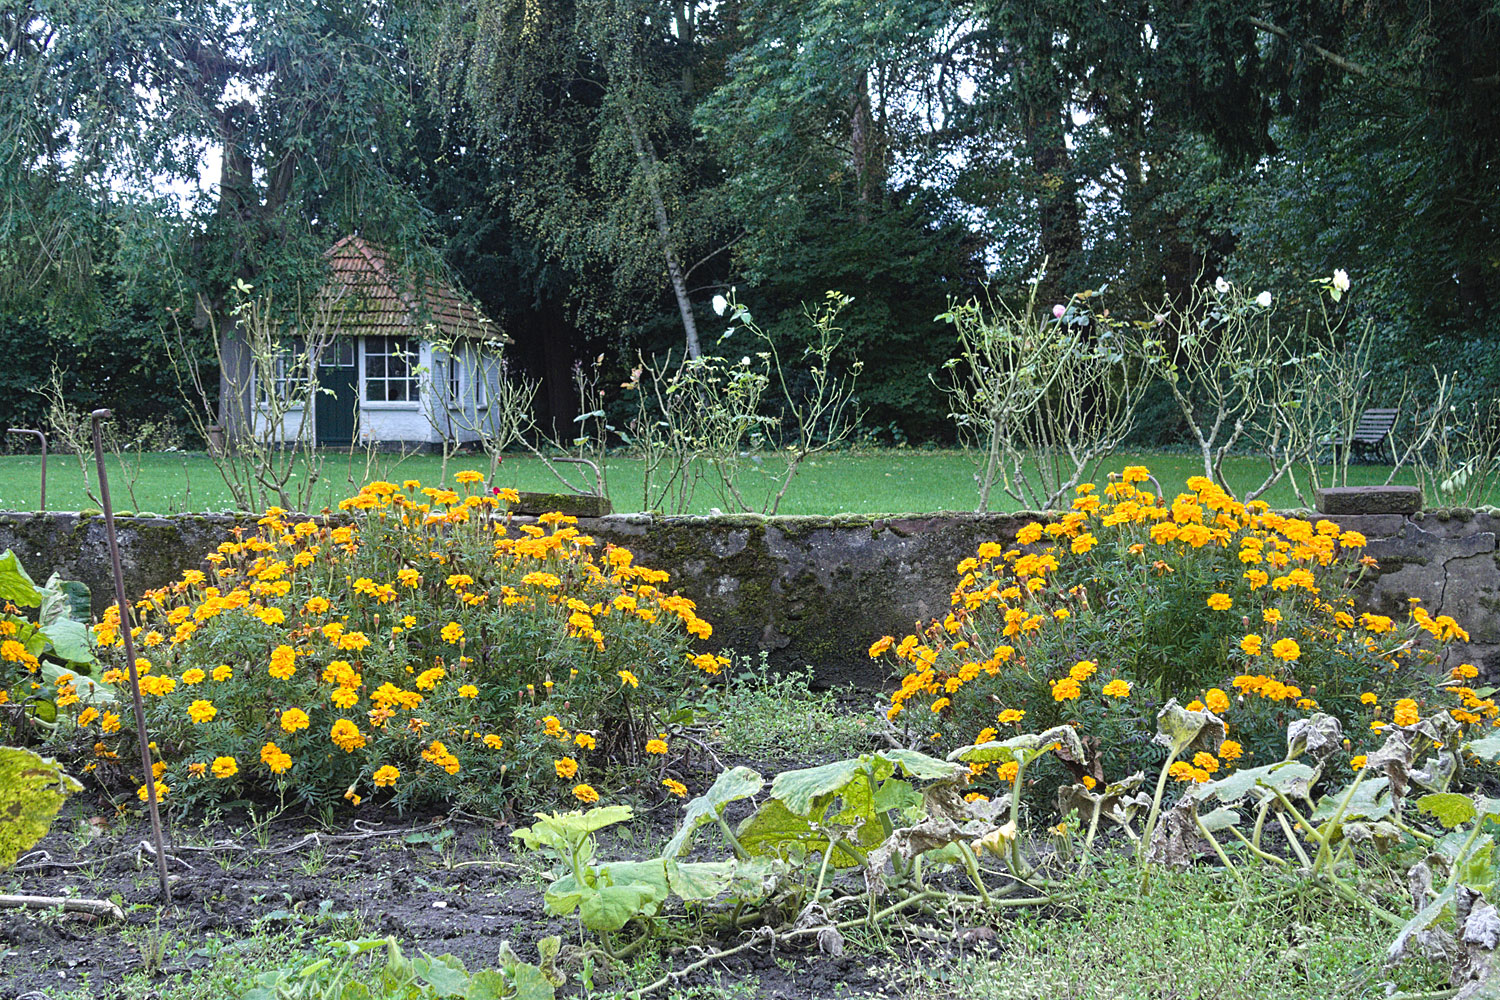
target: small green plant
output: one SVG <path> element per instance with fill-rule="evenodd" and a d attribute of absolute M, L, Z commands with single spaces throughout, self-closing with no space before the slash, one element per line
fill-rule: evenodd
<path fill-rule="evenodd" d="M 728 753 L 755 761 L 806 760 L 849 755 L 866 749 L 875 727 L 874 716 L 866 712 L 852 712 L 840 704 L 840 694 L 832 689 L 814 691 L 812 669 L 777 671 L 770 666 L 768 654 L 762 651 L 757 658 L 737 657 L 727 670 L 715 726 L 716 733 Z"/>
<path fill-rule="evenodd" d="M 461 960 L 450 954 L 435 957 L 421 951 L 415 958 L 407 958 L 394 937 L 341 942 L 331 947 L 333 954 L 316 960 L 298 969 L 279 969 L 259 975 L 255 986 L 243 995 L 243 1000 L 431 1000 L 457 996 L 470 1000 L 552 1000 L 563 979 L 552 966 L 559 943 L 557 938 L 545 938 L 538 944 L 543 958 L 540 966 L 522 962 L 505 942 L 501 945 L 499 968 L 468 972 Z M 384 962 L 367 970 L 358 969 L 356 960 L 383 951 Z"/>

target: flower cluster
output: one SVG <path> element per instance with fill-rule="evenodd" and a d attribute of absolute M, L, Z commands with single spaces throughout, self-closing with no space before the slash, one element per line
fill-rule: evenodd
<path fill-rule="evenodd" d="M 987 740 L 1027 715 L 1031 731 L 1069 723 L 1095 738 L 1118 759 L 1070 764 L 1092 777 L 1153 766 L 1147 739 L 1157 707 L 1174 696 L 1229 720 L 1231 757 L 1178 762 L 1176 777 L 1202 781 L 1243 754 L 1280 760 L 1279 742 L 1287 720 L 1319 709 L 1349 719 L 1389 701 L 1379 716 L 1404 725 L 1423 711 L 1446 710 L 1464 725 L 1498 721 L 1494 702 L 1463 686 L 1474 668 L 1455 667 L 1449 684 L 1434 689 L 1427 670 L 1468 634 L 1451 618 L 1412 604 L 1406 620 L 1355 610 L 1353 592 L 1374 561 L 1363 554 L 1366 538 L 1333 522 L 1280 515 L 1259 502 L 1241 503 L 1205 477 L 1188 479 L 1187 490 L 1168 500 L 1145 488 L 1151 477 L 1144 467 L 1127 467 L 1104 487 L 1080 485 L 1069 510 L 1050 523 L 1033 521 L 1018 527 L 1013 544 L 986 542 L 958 565 L 950 612 L 905 638 L 883 637 L 869 648 L 871 657 L 893 656 L 902 675 L 887 717 L 944 748 Z"/>
<path fill-rule="evenodd" d="M 532 805 L 567 796 L 590 802 L 599 794 L 579 777 L 610 762 L 636 760 L 663 716 L 723 662 L 688 647 L 713 632 L 688 599 L 664 589 L 668 574 L 638 565 L 628 549 L 598 546 L 570 517 L 553 513 L 525 523 L 498 509 L 504 497 L 470 490 L 483 476 L 459 473 L 460 491 L 375 481 L 341 504 L 344 517 L 295 518 L 276 508 L 234 535 L 174 585 L 148 593 L 128 611 L 151 730 L 161 756 L 157 778 L 172 799 L 223 799 L 271 789 L 318 804 L 378 789 L 401 806 L 424 800 Z M 130 758 L 118 715 L 77 715 L 74 724 L 96 736 L 95 763 L 123 770 Z M 126 622 L 113 608 L 95 628 L 108 686 L 129 684 L 120 656 Z"/>

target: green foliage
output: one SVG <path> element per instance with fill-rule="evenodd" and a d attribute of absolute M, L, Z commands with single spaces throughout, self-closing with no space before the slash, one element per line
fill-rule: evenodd
<path fill-rule="evenodd" d="M 854 691 L 812 690 L 813 671 L 777 671 L 770 668 L 768 655 L 762 652 L 756 660 L 740 657 L 725 672 L 726 682 L 713 725 L 726 750 L 737 756 L 755 761 L 818 760 L 833 756 L 846 756 L 865 748 L 875 723 L 868 711 L 853 712 L 840 703 L 858 697 Z"/>
<path fill-rule="evenodd" d="M 690 635 L 712 634 L 689 600 L 660 590 L 668 574 L 636 565 L 629 551 L 612 547 L 601 553 L 563 514 L 522 525 L 495 513 L 501 499 L 476 489 L 480 473 L 457 473 L 462 492 L 377 481 L 343 504 L 353 523 L 289 519 L 274 509 L 209 556 L 210 572 L 190 571 L 177 583 L 147 595 L 126 621 L 140 629 L 138 648 L 150 730 L 160 749 L 164 788 L 185 807 L 270 793 L 317 806 L 379 794 L 398 809 L 433 800 L 472 805 L 491 813 L 515 802 L 593 801 L 599 795 L 587 781 L 643 759 L 646 745 L 688 693 Z M 61 735 L 93 754 L 125 753 L 134 735 L 128 720 L 115 732 L 80 714 Z M 126 686 L 118 612 L 111 610 L 96 630 L 111 667 L 102 680 Z"/>
<path fill-rule="evenodd" d="M 46 835 L 67 796 L 82 790 L 82 786 L 65 772 L 55 760 L 41 757 L 25 749 L 0 746 L 0 870 L 7 869 L 14 864 L 17 857 Z"/>
<path fill-rule="evenodd" d="M 1331 523 L 1277 515 L 1262 503 L 1240 504 L 1202 476 L 1188 480 L 1189 491 L 1161 499 L 1143 467 L 1129 467 L 1100 491 L 1093 483 L 1078 486 L 1070 511 L 1051 524 L 1031 523 L 1019 529 L 1015 546 L 987 542 L 961 564 L 951 613 L 899 641 L 886 636 L 870 649 L 875 657 L 892 650 L 906 673 L 887 716 L 944 749 L 992 741 L 1015 725 L 1033 730 L 1074 725 L 1085 741 L 1086 753 L 1063 761 L 1075 776 L 1104 781 L 1206 751 L 1212 758 L 1227 735 L 1232 761 L 1242 752 L 1255 762 L 1278 760 L 1287 725 L 1319 708 L 1345 721 L 1352 740 L 1362 745 L 1377 739 L 1368 723 L 1390 721 L 1404 698 L 1411 713 L 1452 712 L 1468 726 L 1478 726 L 1494 704 L 1462 684 L 1477 668 L 1450 662 L 1447 646 L 1467 636 L 1459 623 L 1414 606 L 1406 621 L 1358 611 L 1354 594 L 1367 568 L 1359 557 L 1366 540 Z M 1429 671 L 1444 662 L 1456 684 L 1436 685 Z M 1212 745 L 1191 745 L 1208 718 L 1214 720 Z M 1151 743 L 1140 738 L 1156 717 L 1164 735 Z"/>
<path fill-rule="evenodd" d="M 538 943 L 543 959 L 542 967 L 521 962 L 504 942 L 501 947 L 499 968 L 468 972 L 460 959 L 450 954 L 435 957 L 421 951 L 416 958 L 407 958 L 394 937 L 341 942 L 330 947 L 334 956 L 318 959 L 299 969 L 280 969 L 258 975 L 255 986 L 243 994 L 243 1000 L 438 1000 L 445 997 L 466 1000 L 552 1000 L 561 978 L 548 971 L 559 944 L 558 938 L 544 938 Z M 383 951 L 383 962 L 366 970 L 357 968 L 355 960 Z"/>

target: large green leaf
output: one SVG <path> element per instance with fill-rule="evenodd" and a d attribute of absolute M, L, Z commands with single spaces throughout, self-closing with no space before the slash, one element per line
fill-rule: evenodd
<path fill-rule="evenodd" d="M 721 773 L 707 791 L 687 803 L 682 824 L 664 850 L 666 857 L 679 856 L 690 844 L 694 833 L 701 825 L 714 821 L 728 803 L 755 795 L 763 788 L 765 782 L 761 775 L 747 767 L 737 766 Z"/>
<path fill-rule="evenodd" d="M 1418 809 L 1434 816 L 1447 829 L 1453 829 L 1461 824 L 1474 820 L 1478 814 L 1475 804 L 1468 796 L 1457 793 L 1439 793 L 1422 796 L 1415 801 Z"/>
<path fill-rule="evenodd" d="M 894 774 L 895 765 L 885 759 L 862 758 L 843 760 L 816 767 L 783 772 L 774 779 L 770 793 L 773 799 L 781 801 L 793 814 L 817 819 L 834 797 L 856 781 L 867 780 L 871 773 L 877 781 Z"/>
<path fill-rule="evenodd" d="M 592 893 L 585 896 L 578 907 L 581 923 L 590 930 L 612 932 L 620 929 L 634 917 L 640 915 L 650 903 L 651 895 L 649 890 L 637 885 L 610 885 L 600 887 Z"/>
<path fill-rule="evenodd" d="M 1345 806 L 1343 815 L 1345 820 L 1383 820 L 1392 813 L 1393 805 L 1387 794 L 1389 779 L 1383 775 L 1363 779 Z M 1310 819 L 1319 822 L 1334 818 L 1350 789 L 1346 786 L 1321 797 Z"/>
<path fill-rule="evenodd" d="M 10 747 L 0 747 L 0 869 L 8 869 L 22 852 L 28 850 L 46 834 L 67 796 L 81 790 L 81 785 L 65 773 L 55 760 L 42 757 L 28 750 Z"/>
<path fill-rule="evenodd" d="M 752 857 L 773 857 L 789 859 L 825 851 L 828 845 L 827 837 L 814 830 L 807 819 L 791 812 L 780 800 L 770 798 L 736 828 L 736 839 Z M 841 847 L 834 852 L 831 863 L 837 867 L 852 867 L 859 864 L 859 859 Z"/>
<path fill-rule="evenodd" d="M 878 756 L 896 763 L 900 766 L 907 776 L 921 780 L 935 780 L 952 777 L 966 770 L 948 762 L 932 757 L 915 750 L 896 748 L 879 751 Z"/>
<path fill-rule="evenodd" d="M 1225 736 L 1226 728 L 1222 720 L 1212 712 L 1205 710 L 1194 711 L 1183 708 L 1174 697 L 1157 713 L 1158 732 L 1153 741 L 1165 747 L 1175 756 L 1179 756 L 1190 747 L 1216 754 Z"/>
<path fill-rule="evenodd" d="M 1491 763 L 1500 762 L 1500 734 L 1465 743 L 1464 748 L 1482 759 Z"/>
<path fill-rule="evenodd" d="M 59 573 L 54 572 L 42 587 L 44 602 L 41 620 L 47 621 L 47 601 L 50 595 L 57 594 L 63 598 L 63 606 L 66 610 L 61 613 L 76 621 L 87 623 L 92 620 L 92 601 L 90 587 L 81 581 L 62 579 Z"/>
<path fill-rule="evenodd" d="M 411 962 L 417 976 L 428 984 L 435 997 L 466 997 L 469 986 L 469 976 L 465 967 L 460 959 L 450 954 L 434 957 L 423 952 Z"/>
<path fill-rule="evenodd" d="M 1284 791 L 1291 785 L 1309 780 L 1317 774 L 1314 769 L 1297 761 L 1283 761 L 1275 764 L 1237 770 L 1219 780 L 1194 785 L 1189 792 L 1192 798 L 1202 801 L 1215 797 L 1227 804 L 1236 802 L 1257 787 L 1273 788 Z"/>
<path fill-rule="evenodd" d="M 633 814 L 630 806 L 620 805 L 601 806 L 584 812 L 577 811 L 536 814 L 537 822 L 533 826 L 516 830 L 510 835 L 521 840 L 528 849 L 534 850 L 543 846 L 562 851 L 570 845 L 581 843 L 588 835 L 613 824 L 629 820 Z"/>
<path fill-rule="evenodd" d="M 1023 765 L 1047 752 L 1065 748 L 1074 760 L 1083 760 L 1084 752 L 1080 737 L 1073 727 L 1064 725 L 1051 728 L 1041 733 L 1033 734 L 1021 734 L 1002 741 L 993 741 L 957 749 L 948 755 L 950 761 L 969 763 L 1006 763 L 1015 761 Z"/>
<path fill-rule="evenodd" d="M 42 600 L 38 587 L 26 571 L 13 550 L 6 550 L 0 557 L 0 601 L 9 601 L 20 607 L 39 607 Z"/>

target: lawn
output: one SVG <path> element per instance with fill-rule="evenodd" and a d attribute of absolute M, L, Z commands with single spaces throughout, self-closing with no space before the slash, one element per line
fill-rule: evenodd
<path fill-rule="evenodd" d="M 821 456 L 807 462 L 790 487 L 779 511 L 784 514 L 895 513 L 973 510 L 978 499 L 971 457 L 952 450 L 862 450 Z M 110 482 L 116 509 L 163 513 L 215 511 L 233 508 L 232 494 L 205 453 L 156 453 L 110 462 Z M 368 463 L 363 453 L 328 452 L 323 456 L 315 507 L 334 504 L 370 479 L 440 481 L 443 462 L 436 455 L 376 455 Z M 94 474 L 70 454 L 49 457 L 48 507 L 57 511 L 99 506 L 88 492 Z M 40 491 L 40 458 L 34 455 L 0 456 L 0 509 L 34 510 Z M 1201 465 L 1191 455 L 1122 453 L 1105 462 L 1097 475 L 1132 464 L 1147 465 L 1167 490 L 1179 489 L 1187 477 L 1201 472 Z M 637 458 L 611 457 L 607 467 L 609 490 L 617 511 L 642 510 L 642 463 Z M 555 491 L 560 485 L 543 464 L 528 455 L 506 457 L 495 483 L 520 489 Z M 1254 486 L 1265 473 L 1263 460 L 1237 457 L 1225 464 L 1230 486 L 1238 491 Z M 691 513 L 731 508 L 706 476 L 694 497 Z M 1362 464 L 1351 469 L 1351 484 L 1384 483 L 1388 467 Z M 1276 508 L 1301 506 L 1285 480 L 1263 497 Z M 448 473 L 467 468 L 488 468 L 482 455 L 450 459 Z M 772 487 L 770 477 L 759 477 L 748 493 L 763 498 Z M 1011 510 L 1018 506 L 997 491 L 994 507 Z M 1402 470 L 1397 482 L 1414 483 L 1410 470 Z"/>

